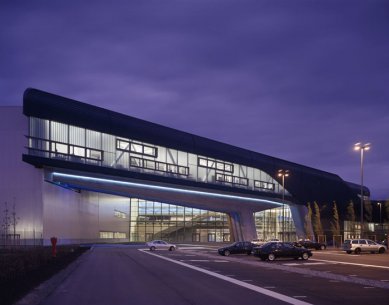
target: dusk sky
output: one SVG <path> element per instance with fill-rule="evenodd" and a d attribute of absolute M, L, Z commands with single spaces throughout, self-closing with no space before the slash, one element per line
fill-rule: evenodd
<path fill-rule="evenodd" d="M 362 0 L 250 1 L 209 0 L 65 1 L 14 1 L 0 1 L 0 105 L 22 105 L 22 94 L 27 87 L 32 87 L 247 149 L 337 174 L 346 181 L 360 184 L 360 155 L 352 149 L 355 142 L 371 142 L 372 148 L 365 156 L 364 169 L 365 186 L 369 187 L 373 199 L 389 199 L 389 1 Z"/>

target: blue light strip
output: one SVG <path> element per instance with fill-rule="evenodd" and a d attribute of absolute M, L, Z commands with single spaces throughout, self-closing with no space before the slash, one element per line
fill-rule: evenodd
<path fill-rule="evenodd" d="M 173 192 L 206 196 L 219 198 L 240 200 L 261 203 L 266 203 L 275 205 L 280 206 L 284 205 L 281 203 L 269 200 L 246 197 L 234 195 L 230 195 L 200 191 L 190 190 L 185 190 L 171 187 L 159 186 L 137 183 L 131 182 L 117 181 L 119 180 L 106 179 L 91 177 L 75 175 L 53 172 L 52 174 L 54 178 L 55 176 L 67 178 L 74 178 L 86 181 L 104 183 L 108 183 L 132 187 L 140 187 L 153 190 L 157 190 Z"/>

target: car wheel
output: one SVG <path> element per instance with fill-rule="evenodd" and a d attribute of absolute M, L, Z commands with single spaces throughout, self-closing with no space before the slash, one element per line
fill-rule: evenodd
<path fill-rule="evenodd" d="M 229 250 L 225 250 L 224 252 L 224 256 L 229 256 L 230 255 L 230 251 Z"/>
<path fill-rule="evenodd" d="M 270 261 L 274 261 L 275 259 L 275 255 L 272 253 L 268 255 L 268 260 Z"/>
<path fill-rule="evenodd" d="M 353 251 L 348 251 L 350 250 L 346 251 L 347 254 L 351 254 L 352 252 Z"/>
<path fill-rule="evenodd" d="M 308 260 L 309 256 L 310 255 L 306 252 L 304 252 L 301 257 L 302 257 L 303 260 Z"/>
<path fill-rule="evenodd" d="M 321 245 L 320 248 L 320 250 L 325 250 L 326 248 L 326 246 L 325 245 Z"/>
<path fill-rule="evenodd" d="M 175 247 L 171 246 L 169 249 L 169 251 L 174 251 L 175 249 Z"/>
<path fill-rule="evenodd" d="M 356 248 L 354 251 L 355 254 L 360 254 L 361 253 L 361 249 L 360 248 Z"/>
<path fill-rule="evenodd" d="M 385 252 L 385 248 L 380 248 L 378 252 L 381 254 L 383 254 Z"/>
<path fill-rule="evenodd" d="M 156 249 L 153 245 L 151 248 L 150 246 L 150 251 L 155 251 Z"/>

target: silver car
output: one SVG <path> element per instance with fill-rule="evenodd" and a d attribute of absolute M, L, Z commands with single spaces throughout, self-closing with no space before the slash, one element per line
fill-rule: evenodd
<path fill-rule="evenodd" d="M 351 254 L 353 251 L 356 255 L 362 252 L 376 253 L 376 252 L 380 253 L 384 253 L 387 249 L 386 246 L 377 243 L 369 239 L 347 239 L 346 241 L 345 239 L 343 246 L 343 250 L 347 252 L 345 253 Z"/>
<path fill-rule="evenodd" d="M 146 245 L 150 250 L 151 251 L 153 251 L 159 249 L 163 249 L 167 250 L 172 251 L 176 250 L 176 245 L 168 243 L 162 240 L 152 240 L 154 241 L 147 242 Z"/>

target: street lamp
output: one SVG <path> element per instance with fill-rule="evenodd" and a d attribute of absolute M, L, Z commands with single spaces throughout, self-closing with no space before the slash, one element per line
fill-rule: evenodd
<path fill-rule="evenodd" d="M 285 227 L 285 177 L 288 177 L 289 175 L 289 170 L 285 170 L 282 169 L 278 170 L 278 177 L 282 177 L 282 188 L 283 186 L 282 195 L 282 204 L 283 202 L 282 211 L 282 241 L 284 241 Z"/>
<path fill-rule="evenodd" d="M 381 207 L 382 205 L 379 201 L 377 204 L 379 207 L 379 212 L 380 210 L 379 216 L 380 214 L 379 220 L 380 228 L 381 226 Z"/>
<path fill-rule="evenodd" d="M 359 151 L 360 151 L 360 165 L 361 185 L 361 211 L 360 215 L 361 219 L 361 237 L 363 237 L 363 212 L 364 204 L 363 185 L 363 167 L 364 153 L 365 149 L 366 151 L 370 149 L 370 143 L 363 144 L 360 142 L 359 142 L 354 145 L 354 150 Z"/>

